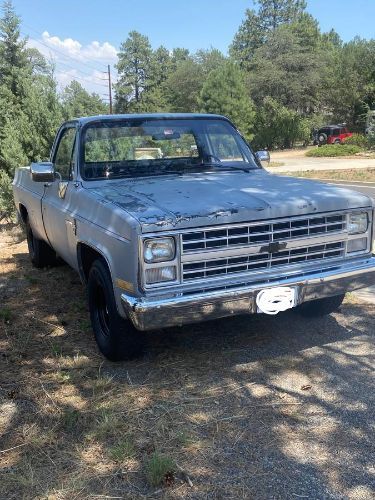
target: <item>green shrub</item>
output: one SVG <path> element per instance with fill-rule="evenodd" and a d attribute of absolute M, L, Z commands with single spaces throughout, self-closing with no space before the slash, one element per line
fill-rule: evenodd
<path fill-rule="evenodd" d="M 8 174 L 4 171 L 0 169 L 0 221 L 4 219 L 10 222 L 14 218 L 15 214 L 15 207 L 13 197 L 12 187 L 11 183 L 11 179 Z"/>
<path fill-rule="evenodd" d="M 255 136 L 252 145 L 255 149 L 265 149 L 263 148 L 273 149 L 278 148 L 283 149 L 293 147 L 297 142 L 308 143 L 310 138 L 311 130 L 311 122 L 296 112 L 287 108 L 271 97 L 266 97 L 257 112 L 255 124 Z"/>
<path fill-rule="evenodd" d="M 332 157 L 349 156 L 361 152 L 362 148 L 358 146 L 354 145 L 339 144 L 337 145 L 326 145 L 318 147 L 311 149 L 305 153 L 306 156 L 313 157 Z"/>
<path fill-rule="evenodd" d="M 162 455 L 156 452 L 154 452 L 149 459 L 146 464 L 146 473 L 147 479 L 150 485 L 154 487 L 159 486 L 168 481 L 168 477 L 172 476 L 175 471 L 176 467 L 174 461 L 170 457 Z"/>
<path fill-rule="evenodd" d="M 345 145 L 354 145 L 359 147 L 363 150 L 365 150 L 369 148 L 369 142 L 368 137 L 363 134 L 354 133 L 352 136 L 345 139 L 344 142 Z"/>

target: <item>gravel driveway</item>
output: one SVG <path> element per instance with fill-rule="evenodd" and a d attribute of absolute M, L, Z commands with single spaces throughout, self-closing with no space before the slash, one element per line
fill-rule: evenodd
<path fill-rule="evenodd" d="M 269 170 L 274 173 L 281 172 L 292 172 L 306 170 L 328 170 L 337 169 L 339 170 L 354 169 L 375 168 L 375 158 L 355 157 L 348 158 L 344 157 L 336 158 L 321 158 L 305 157 L 305 150 L 291 150 L 289 151 L 279 151 L 271 152 L 271 161 L 276 162 L 283 162 L 282 166 L 269 168 Z"/>

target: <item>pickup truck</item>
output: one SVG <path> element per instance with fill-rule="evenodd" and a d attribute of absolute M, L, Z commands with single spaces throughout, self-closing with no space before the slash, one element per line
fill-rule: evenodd
<path fill-rule="evenodd" d="M 144 347 L 144 331 L 241 314 L 256 313 L 275 314 L 290 309 L 307 317 L 329 314 L 341 305 L 346 292 L 375 284 L 375 257 L 372 253 L 374 202 L 365 195 L 343 188 L 314 181 L 274 175 L 263 168 L 269 161 L 268 151 L 255 152 L 229 119 L 219 115 L 191 114 L 135 114 L 88 117 L 73 120 L 63 124 L 59 130 L 52 148 L 50 162 L 36 163 L 17 169 L 13 183 L 15 204 L 25 226 L 31 262 L 37 267 L 52 266 L 59 256 L 78 272 L 87 289 L 92 328 L 100 351 L 110 360 L 129 359 L 139 355 Z"/>

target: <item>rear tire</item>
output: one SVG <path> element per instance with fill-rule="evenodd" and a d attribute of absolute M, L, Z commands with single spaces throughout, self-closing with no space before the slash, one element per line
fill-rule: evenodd
<path fill-rule="evenodd" d="M 111 277 L 106 263 L 103 260 L 99 259 L 93 263 L 89 273 L 88 284 L 88 298 L 91 322 L 97 344 L 100 351 L 108 360 L 115 361 L 130 360 L 138 357 L 142 354 L 144 347 L 144 334 L 136 329 L 130 321 L 126 320 L 119 315 L 116 304 Z"/>
<path fill-rule="evenodd" d="M 57 260 L 55 251 L 45 242 L 35 237 L 29 222 L 30 221 L 26 220 L 25 226 L 29 253 L 30 259 L 34 267 L 38 268 L 42 268 L 55 265 Z"/>
<path fill-rule="evenodd" d="M 309 301 L 302 304 L 298 306 L 295 310 L 295 312 L 307 318 L 322 317 L 338 310 L 342 303 L 345 297 L 345 294 L 340 295 Z"/>
<path fill-rule="evenodd" d="M 317 145 L 321 146 L 327 144 L 328 137 L 327 134 L 323 133 L 321 133 L 320 135 L 319 133 L 318 140 L 319 144 Z"/>

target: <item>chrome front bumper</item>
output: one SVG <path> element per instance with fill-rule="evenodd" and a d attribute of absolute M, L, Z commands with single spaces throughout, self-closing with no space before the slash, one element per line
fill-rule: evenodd
<path fill-rule="evenodd" d="M 367 287 L 375 284 L 375 255 L 349 262 L 321 272 L 311 273 L 268 282 L 227 289 L 207 291 L 185 295 L 172 296 L 161 298 L 133 297 L 124 293 L 121 298 L 125 313 L 139 330 L 149 330 L 192 323 L 234 315 L 257 313 L 256 296 L 261 290 L 278 286 L 298 287 L 298 304 L 312 300 L 337 295 L 358 289 Z"/>

